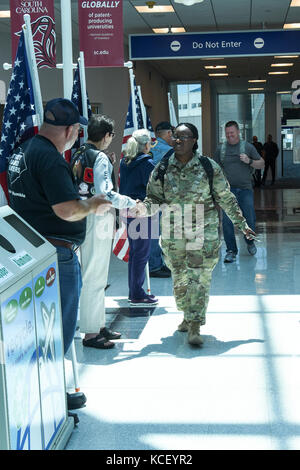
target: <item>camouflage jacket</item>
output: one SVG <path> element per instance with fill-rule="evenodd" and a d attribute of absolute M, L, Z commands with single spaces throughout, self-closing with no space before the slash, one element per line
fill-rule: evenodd
<path fill-rule="evenodd" d="M 153 215 L 157 211 L 159 206 L 162 207 L 162 227 L 164 223 L 164 219 L 168 218 L 171 226 L 176 224 L 180 219 L 180 212 L 182 217 L 186 214 L 191 214 L 189 219 L 192 231 L 196 229 L 200 219 L 196 217 L 196 207 L 200 207 L 202 212 L 202 218 L 201 222 L 204 227 L 204 240 L 216 240 L 218 236 L 219 218 L 216 206 L 217 203 L 227 214 L 235 225 L 243 232 L 248 226 L 242 214 L 235 197 L 231 191 L 229 184 L 221 168 L 214 160 L 210 159 L 214 172 L 212 195 L 210 192 L 209 182 L 205 171 L 199 159 L 200 154 L 197 150 L 192 159 L 185 165 L 176 159 L 174 154 L 170 157 L 169 162 L 164 178 L 164 185 L 157 177 L 158 164 L 151 174 L 147 187 L 147 195 L 144 201 L 149 215 Z M 170 212 L 171 207 L 175 207 L 174 213 Z"/>

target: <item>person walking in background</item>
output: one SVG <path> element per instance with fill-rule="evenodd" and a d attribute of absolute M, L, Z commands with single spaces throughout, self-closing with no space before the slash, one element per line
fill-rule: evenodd
<path fill-rule="evenodd" d="M 145 268 L 150 256 L 151 242 L 151 218 L 148 217 L 136 220 L 133 216 L 126 219 L 129 245 L 128 278 L 129 294 L 130 305 L 134 307 L 153 305 L 157 304 L 158 300 L 152 295 L 147 295 L 143 287 L 145 279 Z M 128 196 L 135 200 L 143 200 L 146 195 L 146 187 L 148 183 L 149 177 L 154 168 L 154 163 L 151 155 L 149 154 L 151 142 L 150 132 L 146 129 L 140 129 L 133 132 L 132 136 L 128 139 L 125 151 L 125 155 L 121 161 L 120 168 L 120 184 L 119 193 Z"/>
<path fill-rule="evenodd" d="M 267 142 L 264 144 L 263 149 L 263 154 L 265 161 L 265 167 L 262 180 L 262 184 L 265 185 L 266 180 L 269 167 L 271 169 L 272 180 L 271 184 L 273 185 L 275 181 L 276 165 L 276 159 L 278 155 L 279 151 L 277 144 L 272 140 L 272 136 L 270 133 L 267 137 Z"/>
<path fill-rule="evenodd" d="M 225 125 L 226 142 L 219 146 L 215 154 L 215 161 L 220 164 L 229 182 L 231 191 L 235 196 L 249 227 L 254 231 L 256 219 L 253 194 L 252 181 L 252 177 L 254 169 L 262 169 L 264 166 L 264 161 L 260 156 L 254 146 L 240 139 L 240 130 L 237 122 L 233 121 L 229 121 Z M 235 261 L 238 252 L 233 223 L 223 210 L 223 218 L 222 222 L 223 228 L 223 233 L 226 246 L 226 254 L 224 260 L 225 263 L 231 263 Z M 253 256 L 257 251 L 254 241 L 245 237 L 248 253 Z"/>
<path fill-rule="evenodd" d="M 86 238 L 81 247 L 81 263 L 83 284 L 80 299 L 80 331 L 85 334 L 82 346 L 100 349 L 108 349 L 114 347 L 115 343 L 109 340 L 119 339 L 121 334 L 110 329 L 105 326 L 106 319 L 105 310 L 105 288 L 107 283 L 114 226 L 114 216 L 110 211 L 100 216 L 91 213 L 87 218 Z M 112 171 L 113 167 L 109 157 L 105 152 L 110 145 L 114 136 L 114 121 L 106 116 L 92 116 L 88 123 L 88 139 L 74 155 L 72 160 L 73 172 L 76 178 L 81 196 L 85 198 L 90 197 L 94 194 L 102 194 L 116 209 L 130 208 L 135 206 L 136 202 L 130 198 L 113 191 Z"/>
<path fill-rule="evenodd" d="M 255 235 L 253 231 L 249 228 L 238 206 L 236 199 L 230 190 L 229 185 L 219 165 L 211 159 L 201 156 L 197 150 L 198 130 L 192 123 L 180 123 L 174 131 L 174 153 L 168 160 L 157 165 L 151 175 L 147 189 L 147 197 L 131 211 L 141 216 L 151 215 L 157 211 L 159 205 L 164 205 L 162 216 L 162 248 L 168 265 L 171 270 L 177 308 L 184 312 L 184 319 L 178 327 L 179 332 L 188 332 L 188 342 L 193 345 L 202 345 L 203 340 L 200 334 L 200 326 L 205 324 L 212 272 L 218 261 L 220 244 L 218 228 L 219 224 L 218 212 L 215 203 L 219 204 L 228 214 L 236 226 L 248 237 Z M 185 220 L 185 214 L 196 214 L 201 208 L 200 217 L 194 216 L 189 220 Z"/>
<path fill-rule="evenodd" d="M 261 175 L 261 169 L 255 169 L 253 176 L 254 182 L 254 186 L 256 187 L 260 187 L 262 178 Z M 259 142 L 257 136 L 253 136 L 252 144 L 256 149 L 258 153 L 261 157 L 263 156 L 262 152 L 263 150 L 263 146 L 261 142 Z"/>

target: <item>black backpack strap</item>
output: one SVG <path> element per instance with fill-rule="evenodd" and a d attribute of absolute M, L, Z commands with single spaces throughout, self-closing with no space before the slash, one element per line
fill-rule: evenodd
<path fill-rule="evenodd" d="M 173 148 L 167 152 L 158 164 L 157 173 L 155 180 L 158 180 L 158 178 L 161 182 L 162 186 L 164 186 L 164 176 L 167 170 L 170 156 L 172 155 L 174 151 Z"/>
<path fill-rule="evenodd" d="M 208 178 L 211 196 L 213 197 L 213 182 L 214 172 L 213 167 L 209 159 L 210 158 L 208 158 L 204 156 L 200 156 L 199 159 L 206 173 Z"/>

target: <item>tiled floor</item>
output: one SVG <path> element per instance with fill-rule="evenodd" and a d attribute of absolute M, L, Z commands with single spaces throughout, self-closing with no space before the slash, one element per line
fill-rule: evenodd
<path fill-rule="evenodd" d="M 85 393 L 88 399 L 86 407 L 77 411 L 80 422 L 73 432 L 66 449 L 158 449 L 257 449 L 284 450 L 300 448 L 300 340 L 300 189 L 272 189 L 267 187 L 255 192 L 257 212 L 257 230 L 261 242 L 257 244 L 257 255 L 250 258 L 240 237 L 240 254 L 235 264 L 225 265 L 222 261 L 225 251 L 223 243 L 220 260 L 214 272 L 206 325 L 201 329 L 205 342 L 201 349 L 188 346 L 186 335 L 175 330 L 183 315 L 177 311 L 172 295 L 172 287 L 170 279 L 151 279 L 151 289 L 160 299 L 159 306 L 153 309 L 129 309 L 127 301 L 127 265 L 112 256 L 107 294 L 107 321 L 117 330 L 122 331 L 122 339 L 116 342 L 116 347 L 107 351 L 83 348 L 80 338 L 76 340 L 76 347 L 81 390 Z M 66 360 L 68 387 L 72 391 L 72 375 L 71 360 Z"/>

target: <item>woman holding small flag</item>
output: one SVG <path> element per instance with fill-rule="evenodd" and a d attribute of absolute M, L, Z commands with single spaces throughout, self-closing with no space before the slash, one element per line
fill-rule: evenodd
<path fill-rule="evenodd" d="M 126 220 L 129 245 L 128 277 L 130 306 L 139 307 L 156 305 L 159 301 L 152 295 L 147 295 L 143 287 L 145 279 L 145 268 L 150 256 L 151 246 L 151 217 L 139 218 L 134 218 L 128 217 Z M 125 157 L 121 160 L 120 169 L 120 193 L 131 197 L 136 200 L 143 200 L 146 196 L 146 188 L 151 173 L 155 166 L 152 157 L 149 153 L 151 144 L 151 139 L 150 132 L 146 129 L 140 129 L 133 132 L 132 136 L 128 139 L 125 151 Z"/>

